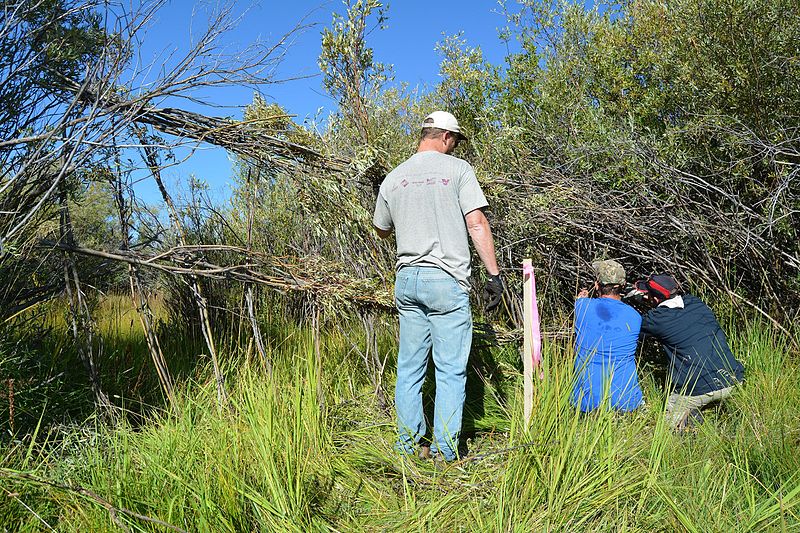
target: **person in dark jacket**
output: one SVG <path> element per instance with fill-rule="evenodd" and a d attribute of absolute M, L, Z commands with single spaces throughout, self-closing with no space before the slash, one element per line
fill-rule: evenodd
<path fill-rule="evenodd" d="M 672 386 L 672 391 L 667 401 L 666 410 L 667 422 L 675 429 L 683 429 L 697 419 L 702 420 L 699 411 L 709 404 L 729 397 L 734 387 L 744 379 L 744 369 L 742 364 L 734 358 L 724 333 L 712 310 L 697 297 L 689 294 L 682 294 L 676 281 L 671 276 L 660 274 L 636 283 L 636 289 L 642 292 L 652 308 L 644 314 L 640 332 L 658 339 L 670 363 L 668 378 Z"/>

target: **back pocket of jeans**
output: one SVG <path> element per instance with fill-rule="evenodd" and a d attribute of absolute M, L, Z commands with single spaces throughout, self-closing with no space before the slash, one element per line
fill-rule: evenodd
<path fill-rule="evenodd" d="M 406 292 L 406 288 L 409 282 L 409 276 L 402 274 L 399 271 L 396 276 L 394 289 L 395 305 L 398 306 L 402 305 L 407 302 Z"/>
<path fill-rule="evenodd" d="M 451 277 L 432 277 L 427 279 L 421 279 L 420 288 L 420 299 L 430 310 L 441 313 L 449 312 L 468 304 L 468 296 L 460 287 L 457 281 Z"/>

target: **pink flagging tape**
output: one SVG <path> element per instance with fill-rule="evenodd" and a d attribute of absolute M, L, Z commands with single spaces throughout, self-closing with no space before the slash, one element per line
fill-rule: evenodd
<path fill-rule="evenodd" d="M 531 293 L 531 328 L 532 334 L 531 343 L 532 351 L 531 355 L 534 368 L 539 368 L 539 378 L 543 380 L 544 374 L 541 367 L 542 359 L 542 342 L 540 320 L 537 298 L 535 277 L 532 265 L 523 265 L 523 276 L 530 276 L 531 283 L 530 287 Z"/>

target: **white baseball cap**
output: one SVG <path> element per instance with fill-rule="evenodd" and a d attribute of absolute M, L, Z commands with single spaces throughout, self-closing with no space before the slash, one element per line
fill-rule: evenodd
<path fill-rule="evenodd" d="M 466 141 L 467 137 L 461 132 L 461 129 L 455 116 L 448 112 L 442 111 L 434 111 L 425 118 L 422 125 L 422 129 L 429 128 L 437 128 L 455 133 L 462 139 Z"/>

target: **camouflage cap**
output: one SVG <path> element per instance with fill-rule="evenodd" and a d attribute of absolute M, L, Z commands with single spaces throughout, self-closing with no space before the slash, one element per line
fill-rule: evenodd
<path fill-rule="evenodd" d="M 624 285 L 626 278 L 625 270 L 621 264 L 613 260 L 605 260 L 601 261 L 596 261 L 591 264 L 598 281 L 601 285 Z"/>

